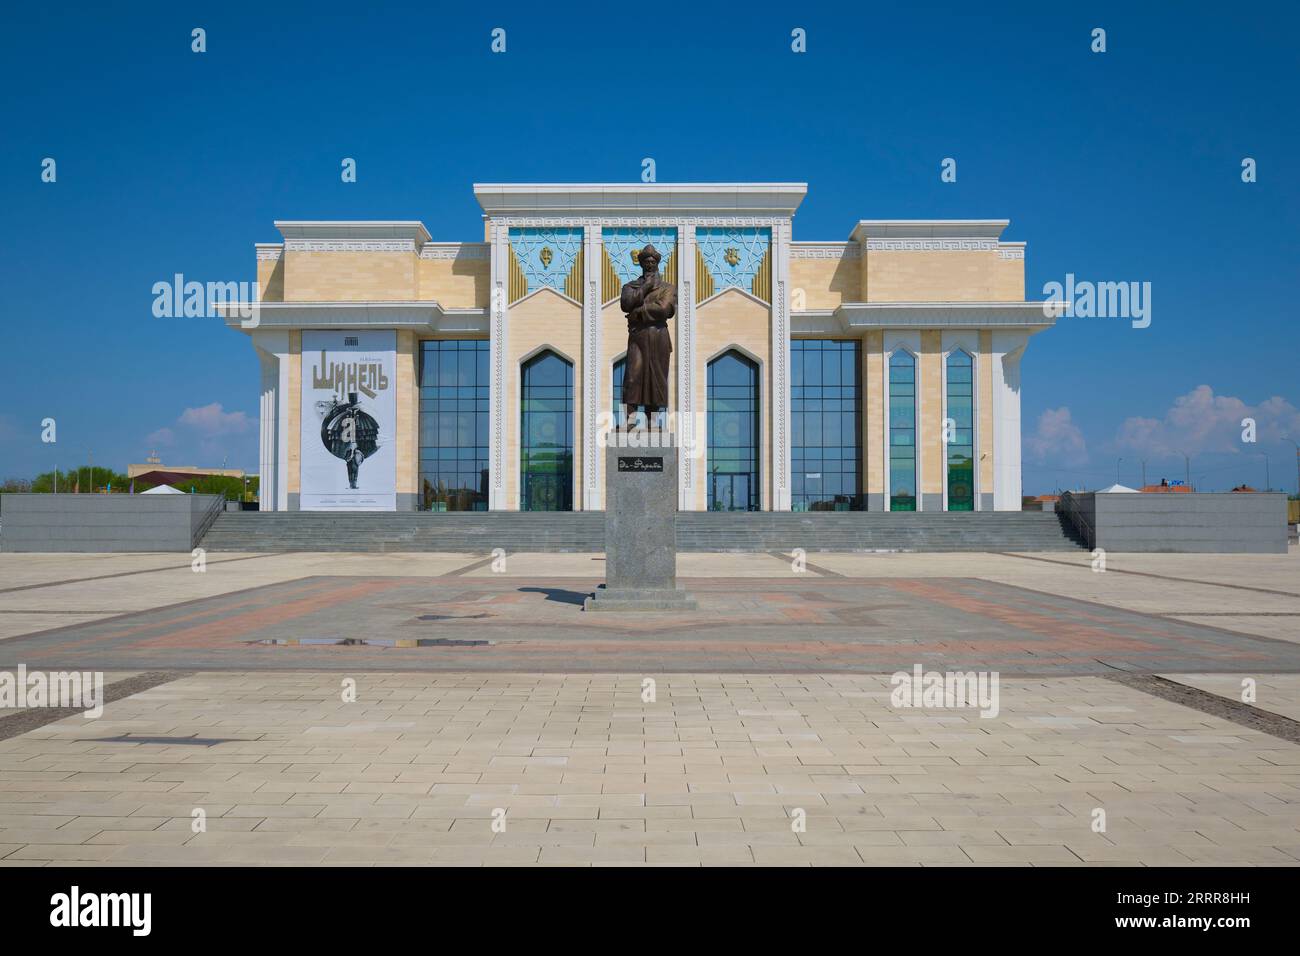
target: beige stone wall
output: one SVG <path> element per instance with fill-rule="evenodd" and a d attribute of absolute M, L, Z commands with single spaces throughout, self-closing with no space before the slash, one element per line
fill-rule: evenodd
<path fill-rule="evenodd" d="M 399 330 L 396 334 L 395 379 L 396 397 L 396 426 L 395 447 L 397 468 L 396 477 L 396 491 L 399 495 L 419 492 L 418 472 L 419 444 L 418 426 L 419 394 L 417 377 L 418 371 L 418 345 L 414 333 L 408 330 Z"/>
<path fill-rule="evenodd" d="M 423 300 L 433 300 L 447 308 L 485 308 L 489 305 L 490 285 L 490 260 L 486 258 L 470 258 L 463 257 L 452 260 L 444 259 L 417 259 L 418 290 L 416 298 Z"/>
<path fill-rule="evenodd" d="M 943 440 L 943 428 L 941 333 L 937 330 L 921 331 L 921 351 L 919 373 L 920 414 L 922 447 L 918 450 L 922 459 L 921 494 L 942 493 L 945 481 L 945 460 Z"/>
<path fill-rule="evenodd" d="M 520 375 L 522 361 L 545 346 L 553 349 L 573 363 L 574 401 L 573 446 L 574 510 L 582 510 L 581 490 L 582 452 L 581 410 L 583 406 L 582 310 L 579 306 L 547 287 L 510 306 L 508 317 L 505 408 L 508 416 L 506 467 L 506 510 L 520 510 L 520 444 L 521 440 Z"/>
<path fill-rule="evenodd" d="M 991 330 L 981 330 L 979 334 L 979 352 L 977 359 L 978 450 L 979 466 L 977 488 L 979 495 L 992 494 L 994 489 L 993 395 L 992 334 Z"/>
<path fill-rule="evenodd" d="M 286 251 L 282 257 L 284 265 L 284 301 L 409 301 L 417 298 L 416 256 L 410 252 L 316 252 Z"/>
<path fill-rule="evenodd" d="M 870 251 L 866 253 L 866 301 L 994 301 L 1023 300 L 1023 260 L 1002 260 L 995 250 L 971 251 Z"/>
<path fill-rule="evenodd" d="M 772 503 L 772 454 L 770 412 L 772 403 L 771 376 L 770 308 L 735 289 L 729 289 L 697 309 L 695 318 L 697 363 L 695 405 L 703 413 L 707 408 L 707 363 L 729 347 L 736 346 L 760 362 L 760 400 L 761 424 L 759 464 L 762 475 L 760 505 L 763 510 L 770 510 Z M 707 509 L 707 456 L 696 471 L 695 499 L 700 510 Z"/>
<path fill-rule="evenodd" d="M 837 308 L 844 301 L 858 301 L 861 284 L 859 258 L 819 259 L 792 258 L 789 263 L 790 283 L 793 311 Z M 802 306 L 799 301 L 801 290 L 803 301 Z"/>
<path fill-rule="evenodd" d="M 274 302 L 283 301 L 284 295 L 284 280 L 283 255 L 277 260 L 257 260 L 257 284 L 259 300 L 266 302 Z"/>
<path fill-rule="evenodd" d="M 1025 297 L 1024 264 L 1024 259 L 1000 259 L 996 261 L 992 285 L 994 298 L 999 301 L 1024 301 Z"/>
<path fill-rule="evenodd" d="M 885 379 L 883 353 L 883 330 L 873 329 L 866 332 L 863 341 L 861 356 L 863 367 L 862 380 L 865 393 L 863 400 L 863 432 L 862 441 L 864 494 L 884 494 L 886 461 L 885 454 L 885 440 L 884 397 Z"/>

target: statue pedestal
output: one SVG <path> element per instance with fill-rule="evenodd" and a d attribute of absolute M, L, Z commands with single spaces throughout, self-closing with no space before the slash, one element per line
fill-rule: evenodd
<path fill-rule="evenodd" d="M 606 583 L 583 603 L 586 611 L 664 611 L 697 609 L 695 597 L 677 587 L 675 517 L 677 510 L 679 449 L 669 433 L 641 432 L 611 434 L 605 453 L 605 527 Z"/>

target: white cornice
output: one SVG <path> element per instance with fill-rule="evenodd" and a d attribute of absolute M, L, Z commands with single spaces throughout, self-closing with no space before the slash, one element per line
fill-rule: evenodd
<path fill-rule="evenodd" d="M 873 239 L 984 239 L 997 240 L 1009 224 L 1009 219 L 993 220 L 861 220 L 853 230 L 849 239 L 858 242 Z"/>
<path fill-rule="evenodd" d="M 420 221 L 293 221 L 277 220 L 273 223 L 286 241 L 286 247 L 292 250 L 294 246 L 289 243 L 305 242 L 356 243 L 397 242 L 406 244 L 407 248 L 417 249 L 430 240 L 430 234 Z"/>
<path fill-rule="evenodd" d="M 1053 303 L 1037 302 L 844 302 L 832 314 L 844 330 L 857 329 L 981 329 L 1004 328 L 1030 329 L 1036 332 L 1056 326 L 1056 316 L 1049 313 Z M 819 323 L 826 320 L 823 312 L 811 313 Z"/>
<path fill-rule="evenodd" d="M 761 217 L 790 218 L 806 195 L 807 185 L 802 183 L 607 183 L 603 184 L 474 184 L 477 201 L 489 217 L 629 217 L 637 219 L 650 216 Z"/>
<path fill-rule="evenodd" d="M 435 300 L 419 301 L 360 301 L 231 303 L 218 307 L 227 326 L 249 332 L 259 329 L 407 329 L 429 333 L 488 333 L 487 310 L 482 308 L 445 308 Z"/>

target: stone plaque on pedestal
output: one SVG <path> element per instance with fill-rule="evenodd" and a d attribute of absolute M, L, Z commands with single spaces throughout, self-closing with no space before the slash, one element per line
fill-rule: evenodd
<path fill-rule="evenodd" d="M 633 435 L 613 433 L 605 450 L 605 527 L 606 583 L 583 603 L 587 611 L 635 611 L 694 610 L 697 606 L 691 594 L 677 588 L 675 519 L 678 495 L 678 449 L 670 435 L 644 432 Z"/>

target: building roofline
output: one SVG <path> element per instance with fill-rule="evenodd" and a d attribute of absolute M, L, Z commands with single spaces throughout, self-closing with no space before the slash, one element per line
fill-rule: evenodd
<path fill-rule="evenodd" d="M 966 220 L 860 220 L 850 234 L 851 240 L 860 242 L 870 238 L 978 238 L 999 239 L 1010 221 L 1006 219 Z"/>
<path fill-rule="evenodd" d="M 415 220 L 363 220 L 349 221 L 327 220 L 274 220 L 274 226 L 286 240 L 319 240 L 323 239 L 372 240 L 410 240 L 418 247 L 431 240 L 431 236 L 422 222 Z"/>
<path fill-rule="evenodd" d="M 474 183 L 474 194 L 485 214 L 491 217 L 577 213 L 642 216 L 655 214 L 676 215 L 688 214 L 747 215 L 792 217 L 808 191 L 806 183 L 550 183 L 533 184 L 513 183 Z"/>

